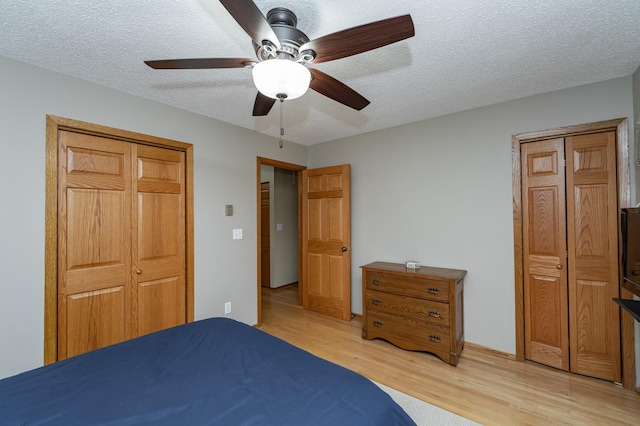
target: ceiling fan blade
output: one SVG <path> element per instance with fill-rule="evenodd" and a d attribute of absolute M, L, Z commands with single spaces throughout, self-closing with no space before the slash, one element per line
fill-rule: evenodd
<path fill-rule="evenodd" d="M 264 95 L 260 92 L 258 92 L 255 101 L 253 111 L 253 116 L 264 116 L 268 114 L 272 108 L 276 100 L 276 99 L 271 98 Z"/>
<path fill-rule="evenodd" d="M 262 46 L 264 39 L 270 42 L 278 49 L 282 48 L 278 38 L 262 13 L 252 0 L 220 0 L 221 3 L 238 23 L 257 45 Z"/>
<path fill-rule="evenodd" d="M 300 51 L 312 50 L 317 54 L 313 63 L 325 62 L 351 56 L 391 44 L 414 36 L 415 32 L 411 15 L 405 15 L 374 22 L 334 33 L 309 41 L 300 47 Z"/>
<path fill-rule="evenodd" d="M 371 102 L 343 83 L 328 75 L 316 69 L 309 68 L 313 78 L 310 83 L 310 88 L 332 99 L 356 110 L 361 110 Z"/>
<path fill-rule="evenodd" d="M 183 59 L 159 60 L 143 61 L 150 67 L 156 69 L 203 69 L 226 68 L 243 68 L 255 63 L 256 61 L 252 59 L 240 58 L 197 58 L 195 59 Z"/>

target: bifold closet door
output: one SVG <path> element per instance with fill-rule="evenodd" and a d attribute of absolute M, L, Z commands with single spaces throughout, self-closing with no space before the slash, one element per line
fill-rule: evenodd
<path fill-rule="evenodd" d="M 184 152 L 167 149 L 134 144 L 133 150 L 136 176 L 134 180 L 135 208 L 133 231 L 134 238 L 132 251 L 134 272 L 132 279 L 134 286 L 132 305 L 134 309 L 132 317 L 134 335 L 138 336 L 162 329 L 185 323 L 186 319 L 185 252 L 185 187 Z"/>
<path fill-rule="evenodd" d="M 527 359 L 565 370 L 569 369 L 569 315 L 568 310 L 566 225 L 564 151 L 564 140 L 559 138 L 539 142 L 523 144 L 521 153 L 522 163 L 523 246 L 525 322 L 525 355 Z"/>
<path fill-rule="evenodd" d="M 617 382 L 621 381 L 620 328 L 619 309 L 611 299 L 618 296 L 618 216 L 615 138 L 615 132 L 604 132 L 526 143 L 521 146 L 522 179 L 525 328 L 525 355 L 527 359 L 572 372 Z"/>
<path fill-rule="evenodd" d="M 120 141 L 79 133 L 59 131 L 58 248 L 58 356 L 59 360 L 131 338 L 131 239 L 132 213 L 131 145 Z"/>
<path fill-rule="evenodd" d="M 620 319 L 618 305 L 611 300 L 619 295 L 618 224 L 615 135 L 614 131 L 566 137 L 567 167 L 567 214 L 568 270 L 570 322 L 570 368 L 572 372 L 617 382 L 621 382 Z"/>
<path fill-rule="evenodd" d="M 116 343 L 157 330 L 186 322 L 185 253 L 185 161 L 183 152 L 131 143 L 104 137 L 69 131 L 60 131 L 58 137 L 58 295 L 58 360 Z"/>

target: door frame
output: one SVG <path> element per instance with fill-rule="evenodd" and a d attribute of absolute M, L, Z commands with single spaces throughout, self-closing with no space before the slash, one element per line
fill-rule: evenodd
<path fill-rule="evenodd" d="M 44 365 L 57 361 L 57 348 L 58 334 L 57 330 L 58 310 L 57 306 L 58 248 L 58 132 L 63 130 L 110 138 L 127 142 L 181 151 L 185 153 L 185 239 L 186 251 L 185 255 L 186 321 L 191 323 L 194 319 L 194 222 L 193 207 L 194 203 L 193 180 L 193 145 L 186 143 L 104 126 L 47 114 L 46 118 L 45 199 L 45 265 L 44 288 Z"/>
<path fill-rule="evenodd" d="M 262 277 L 261 264 L 261 234 L 262 228 L 260 203 L 261 201 L 261 166 L 266 165 L 296 172 L 298 187 L 298 249 L 298 280 L 299 284 L 298 297 L 298 304 L 301 305 L 302 292 L 300 290 L 304 284 L 301 279 L 301 247 L 302 243 L 301 234 L 301 172 L 308 168 L 305 166 L 257 156 L 256 168 L 256 187 L 257 235 L 257 322 L 256 327 L 262 326 L 262 305 L 261 300 L 262 290 L 261 281 Z"/>
<path fill-rule="evenodd" d="M 516 323 L 516 360 L 525 361 L 524 279 L 522 199 L 521 187 L 522 183 L 520 146 L 523 144 L 556 137 L 564 137 L 592 133 L 611 131 L 616 131 L 616 147 L 618 202 L 618 218 L 622 208 L 630 206 L 630 179 L 628 137 L 628 118 L 615 119 L 533 132 L 523 133 L 512 135 L 512 183 L 513 205 L 514 247 L 515 301 Z M 634 319 L 629 315 L 621 314 L 620 320 L 621 330 L 622 384 L 625 389 L 635 390 L 636 381 L 635 362 Z M 633 298 L 632 293 L 622 287 L 620 278 L 619 286 L 621 298 Z M 618 240 L 620 246 L 621 242 L 620 228 L 618 227 Z M 621 269 L 621 259 L 619 263 Z"/>

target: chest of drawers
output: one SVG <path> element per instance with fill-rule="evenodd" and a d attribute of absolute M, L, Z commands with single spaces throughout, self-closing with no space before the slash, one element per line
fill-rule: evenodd
<path fill-rule="evenodd" d="M 404 264 L 376 262 L 362 266 L 363 294 L 363 338 L 367 339 L 382 338 L 403 349 L 431 352 L 453 366 L 458 364 L 459 357 L 464 345 L 463 308 L 463 281 L 466 271 L 453 269 L 425 267 L 415 270 L 405 268 Z"/>

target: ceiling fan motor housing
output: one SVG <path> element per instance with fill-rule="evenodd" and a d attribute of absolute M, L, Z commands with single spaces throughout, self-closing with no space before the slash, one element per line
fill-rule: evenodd
<path fill-rule="evenodd" d="M 253 43 L 256 54 L 259 60 L 265 60 L 277 57 L 284 59 L 290 59 L 302 62 L 309 62 L 313 60 L 315 56 L 312 51 L 299 52 L 299 47 L 308 42 L 309 38 L 302 31 L 297 28 L 297 17 L 291 10 L 279 7 L 271 9 L 267 15 L 267 21 L 281 43 L 281 49 L 277 49 L 270 43 L 266 41 L 260 46 L 255 43 Z"/>

